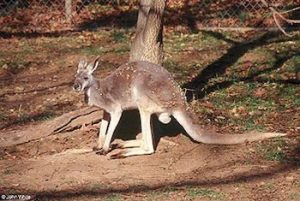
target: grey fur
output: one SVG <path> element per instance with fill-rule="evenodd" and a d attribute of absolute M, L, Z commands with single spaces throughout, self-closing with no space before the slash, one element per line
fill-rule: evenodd
<path fill-rule="evenodd" d="M 172 114 L 175 118 L 195 141 L 211 144 L 233 144 L 242 143 L 246 141 L 254 141 L 279 136 L 283 136 L 286 134 L 278 133 L 256 133 L 236 135 L 224 135 L 212 133 L 208 133 L 200 128 L 197 119 L 189 109 L 182 91 L 169 72 L 161 66 L 149 62 L 139 61 L 124 64 L 104 79 L 96 79 L 92 74 L 99 64 L 98 58 L 92 63 L 88 64 L 85 60 L 80 60 L 74 84 L 74 90 L 85 92 L 87 103 L 101 108 L 110 114 L 110 118 L 104 118 L 101 125 L 97 148 L 106 154 L 109 151 L 112 135 L 124 110 L 134 109 L 138 109 L 141 117 L 142 131 L 142 140 L 137 141 L 125 142 L 122 146 L 127 149 L 111 157 L 125 157 L 135 155 L 152 154 L 154 151 L 150 118 L 152 114 L 157 114 L 161 122 L 166 123 L 170 123 L 170 117 Z"/>

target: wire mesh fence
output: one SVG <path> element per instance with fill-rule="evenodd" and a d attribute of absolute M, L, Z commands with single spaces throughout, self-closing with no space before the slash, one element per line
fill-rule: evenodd
<path fill-rule="evenodd" d="M 0 36 L 4 33 L 48 32 L 79 29 L 91 29 L 96 27 L 109 25 L 130 27 L 135 25 L 138 9 L 138 0 L 42 0 L 0 0 Z M 260 0 L 171 0 L 167 2 L 167 8 L 165 14 L 165 25 L 183 25 L 196 24 L 198 28 L 225 27 L 262 27 L 266 28 L 275 27 L 271 14 L 268 8 L 261 3 Z M 289 9 L 295 7 L 299 4 L 298 0 L 268 0 L 269 4 L 279 10 Z"/>

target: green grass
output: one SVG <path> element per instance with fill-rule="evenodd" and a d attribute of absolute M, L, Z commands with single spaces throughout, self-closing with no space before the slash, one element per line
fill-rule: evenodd
<path fill-rule="evenodd" d="M 45 111 L 40 113 L 29 115 L 31 114 L 23 113 L 25 114 L 20 114 L 16 119 L 12 120 L 12 124 L 24 124 L 29 122 L 40 121 L 44 121 L 52 119 L 57 115 L 54 112 L 50 111 Z"/>
<path fill-rule="evenodd" d="M 291 85 L 281 85 L 274 83 L 251 83 L 237 82 L 227 88 L 216 90 L 205 98 L 208 101 L 212 103 L 215 108 L 214 111 L 222 112 L 222 116 L 226 116 L 226 119 L 218 122 L 220 126 L 231 124 L 239 127 L 246 131 L 256 130 L 265 131 L 267 127 L 264 125 L 268 120 L 268 115 L 282 112 L 289 108 L 293 108 L 298 107 L 300 100 L 297 95 L 298 91 L 296 87 Z M 257 89 L 265 90 L 263 95 L 260 97 L 255 96 Z M 211 113 L 211 109 L 207 112 Z M 201 112 L 206 113 L 205 110 Z"/>
<path fill-rule="evenodd" d="M 285 158 L 285 153 L 281 150 L 279 150 L 275 148 L 270 148 L 272 149 L 268 149 L 265 153 L 266 159 L 272 161 L 280 161 L 282 162 Z"/>
<path fill-rule="evenodd" d="M 149 201 L 157 201 L 162 200 L 167 197 L 167 193 L 165 193 L 162 191 L 152 191 L 148 193 L 147 192 L 147 196 L 146 200 Z"/>
<path fill-rule="evenodd" d="M 218 45 L 223 44 L 223 41 L 218 39 L 210 34 L 209 33 L 201 32 L 193 34 L 189 34 L 177 33 L 175 32 L 173 33 L 165 36 L 165 42 L 164 40 L 165 48 L 166 52 L 174 53 L 178 52 L 177 53 L 182 51 L 186 49 L 186 48 L 201 49 L 205 47 L 211 47 L 211 44 Z"/>
<path fill-rule="evenodd" d="M 119 31 L 115 31 L 115 30 L 111 33 L 110 37 L 111 37 L 113 41 L 120 43 L 122 42 L 126 42 L 128 41 L 128 37 L 127 36 L 124 32 Z"/>
<path fill-rule="evenodd" d="M 24 40 L 26 41 L 21 42 L 22 45 L 20 46 L 22 47 L 20 52 L 18 56 L 24 57 L 27 56 L 34 54 L 34 50 L 32 46 L 30 46 L 32 45 L 27 42 L 29 41 Z"/>
<path fill-rule="evenodd" d="M 180 71 L 180 69 L 178 63 L 170 59 L 168 59 L 163 62 L 163 66 L 170 72 L 174 72 L 179 73 Z"/>
<path fill-rule="evenodd" d="M 119 54 L 129 53 L 130 49 L 131 48 L 127 45 L 122 45 L 122 46 L 115 48 L 112 52 Z"/>
<path fill-rule="evenodd" d="M 95 191 L 96 192 L 100 190 L 98 189 L 103 189 L 104 187 L 102 183 L 92 183 L 89 185 L 89 189 L 91 189 L 91 191 Z"/>
<path fill-rule="evenodd" d="M 187 189 L 187 196 L 191 198 L 191 199 L 195 199 L 197 197 L 205 197 L 214 200 L 223 200 L 224 198 L 224 194 L 220 192 L 215 191 L 211 189 L 203 188 L 192 187 Z"/>
<path fill-rule="evenodd" d="M 8 118 L 6 114 L 2 112 L 0 112 L 0 121 L 3 121 L 7 119 Z"/>
<path fill-rule="evenodd" d="M 174 187 L 168 187 L 166 188 L 165 188 L 161 190 L 155 190 L 151 191 L 148 193 L 147 194 L 147 199 L 145 200 L 150 201 L 158 201 L 163 200 L 169 197 L 170 193 L 176 192 L 174 193 L 181 191 Z"/>
<path fill-rule="evenodd" d="M 4 68 L 10 72 L 14 74 L 18 73 L 27 68 L 31 65 L 31 62 L 29 62 L 25 60 L 24 59 L 19 57 L 15 57 L 14 60 L 9 60 L 11 61 L 5 60 L 0 60 L 0 68 Z"/>
<path fill-rule="evenodd" d="M 252 83 L 237 82 L 233 84 L 230 88 L 218 90 L 213 93 L 210 98 L 213 103 L 219 108 L 222 109 L 226 108 L 231 109 L 242 106 L 246 108 L 248 112 L 249 111 L 264 110 L 271 111 L 275 109 L 276 105 L 275 101 L 271 98 L 264 99 L 253 96 L 253 93 L 255 89 L 259 87 L 259 85 Z M 231 96 L 230 92 L 232 91 L 236 91 L 238 93 L 234 96 Z"/>
<path fill-rule="evenodd" d="M 258 145 L 257 150 L 262 154 L 265 159 L 271 161 L 275 161 L 284 162 L 286 158 L 286 155 L 284 151 L 285 146 L 287 146 L 287 143 L 282 139 L 277 139 L 270 143 L 266 144 L 262 144 Z"/>
<path fill-rule="evenodd" d="M 85 55 L 90 56 L 100 55 L 104 53 L 105 53 L 105 52 L 104 48 L 103 48 L 99 46 L 90 46 L 88 47 L 84 47 L 81 49 L 81 53 Z"/>
<path fill-rule="evenodd" d="M 296 180 L 298 181 L 295 181 L 294 185 L 298 188 L 300 188 L 300 180 Z"/>
<path fill-rule="evenodd" d="M 239 13 L 238 14 L 239 19 L 241 22 L 242 23 L 246 20 L 248 16 L 248 12 L 242 11 Z"/>
<path fill-rule="evenodd" d="M 121 196 L 117 194 L 113 194 L 111 195 L 110 195 L 106 197 L 105 197 L 104 201 L 120 201 L 121 200 Z"/>
<path fill-rule="evenodd" d="M 265 131 L 265 126 L 261 124 L 255 123 L 254 119 L 250 118 L 249 118 L 245 120 L 244 125 L 246 131 L 254 131 L 252 130 L 261 131 Z"/>
<path fill-rule="evenodd" d="M 300 55 L 297 55 L 293 57 L 288 61 L 287 61 L 285 66 L 284 69 L 285 71 L 292 72 L 299 72 L 300 70 Z"/>
<path fill-rule="evenodd" d="M 275 185 L 272 183 L 265 183 L 262 187 L 268 190 L 271 190 L 275 188 Z"/>
<path fill-rule="evenodd" d="M 294 193 L 290 193 L 288 197 L 290 201 L 291 200 L 300 200 L 300 194 L 299 193 L 293 192 Z"/>
<path fill-rule="evenodd" d="M 279 85 L 279 91 L 280 89 L 279 98 L 282 100 L 286 100 L 284 106 L 287 107 L 300 107 L 300 97 L 299 99 L 300 93 L 300 88 L 296 88 L 295 86 L 291 85 Z"/>

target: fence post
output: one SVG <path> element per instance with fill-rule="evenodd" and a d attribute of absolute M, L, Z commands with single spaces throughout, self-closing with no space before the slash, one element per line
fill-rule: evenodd
<path fill-rule="evenodd" d="M 71 23 L 72 19 L 72 0 L 65 0 L 65 16 L 66 18 L 68 23 Z"/>

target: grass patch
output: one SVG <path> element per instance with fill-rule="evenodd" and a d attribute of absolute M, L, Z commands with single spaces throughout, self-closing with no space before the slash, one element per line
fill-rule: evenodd
<path fill-rule="evenodd" d="M 167 193 L 165 193 L 162 191 L 151 191 L 151 192 L 147 194 L 147 199 L 145 200 L 149 201 L 153 201 L 164 200 L 162 199 L 167 197 Z"/>
<path fill-rule="evenodd" d="M 1 66 L 0 67 L 7 70 L 11 73 L 16 74 L 24 70 L 30 66 L 31 64 L 31 62 L 28 62 L 23 59 L 21 59 L 17 57 L 12 61 L 7 62 L 3 60 L 0 63 Z"/>
<path fill-rule="evenodd" d="M 95 183 L 90 185 L 92 186 L 90 187 L 92 191 L 98 191 L 99 189 L 103 189 L 104 187 L 102 183 Z"/>
<path fill-rule="evenodd" d="M 262 186 L 262 187 L 268 190 L 271 190 L 275 188 L 275 185 L 272 183 L 267 183 Z"/>
<path fill-rule="evenodd" d="M 99 55 L 103 54 L 104 52 L 105 54 L 105 50 L 102 47 L 98 46 L 90 46 L 88 47 L 83 47 L 83 49 L 81 51 L 82 54 L 90 56 Z"/>
<path fill-rule="evenodd" d="M 178 68 L 178 63 L 172 60 L 168 60 L 170 59 L 167 60 L 163 62 L 163 66 L 170 72 L 176 72 L 176 73 L 180 72 L 180 68 Z"/>
<path fill-rule="evenodd" d="M 56 116 L 56 114 L 52 112 L 48 111 L 44 112 L 43 112 L 39 114 L 33 116 L 32 120 L 35 121 L 44 121 L 52 119 Z"/>
<path fill-rule="evenodd" d="M 283 151 L 276 149 L 268 149 L 265 153 L 266 159 L 269 160 L 274 161 L 278 161 L 282 162 L 285 158 L 285 153 Z"/>
<path fill-rule="evenodd" d="M 52 119 L 57 116 L 56 114 L 50 111 L 44 111 L 44 112 L 33 114 L 21 114 L 17 117 L 16 118 L 8 117 L 4 120 L 6 120 L 10 119 L 8 123 L 2 126 L 0 126 L 0 129 L 11 126 L 11 125 L 20 124 L 25 124 L 29 122 L 42 121 L 44 121 Z"/>
<path fill-rule="evenodd" d="M 115 48 L 112 52 L 120 54 L 127 53 L 130 51 L 130 47 L 127 45 L 126 45 L 119 47 Z"/>
<path fill-rule="evenodd" d="M 238 101 L 232 104 L 233 108 L 235 106 L 245 106 L 250 111 L 260 110 L 271 111 L 274 109 L 275 104 L 274 100 L 269 99 L 265 100 L 258 98 L 257 98 L 253 96 L 245 96 L 247 97 L 243 97 Z"/>
<path fill-rule="evenodd" d="M 235 107 L 241 107 L 241 106 L 245 107 L 247 111 L 251 111 L 262 110 L 270 111 L 274 110 L 274 109 L 276 105 L 274 100 L 270 98 L 264 99 L 253 96 L 253 90 L 257 88 L 259 86 L 253 83 L 249 83 L 237 82 L 239 83 L 234 83 L 230 88 L 218 90 L 213 93 L 210 97 L 211 100 L 217 108 L 223 109 L 225 108 L 232 109 Z M 231 93 L 234 92 L 235 94 Z"/>
<path fill-rule="evenodd" d="M 275 161 L 284 162 L 286 158 L 286 153 L 285 155 L 284 149 L 287 145 L 287 144 L 284 140 L 280 139 L 276 139 L 276 140 L 269 144 L 262 144 L 258 145 L 258 152 L 262 153 L 263 157 L 268 160 L 271 161 Z"/>
<path fill-rule="evenodd" d="M 4 175 L 8 175 L 13 174 L 13 171 L 9 169 L 5 169 L 3 172 Z"/>
<path fill-rule="evenodd" d="M 249 131 L 254 131 L 252 130 L 260 131 L 264 131 L 265 129 L 265 127 L 261 124 L 256 123 L 254 120 L 255 119 L 250 118 L 248 120 L 247 118 L 244 122 L 245 126 L 244 124 L 246 130 Z"/>
<path fill-rule="evenodd" d="M 222 90 L 219 90 L 215 92 L 210 96 L 210 100 L 211 100 L 214 106 L 220 109 L 223 109 L 228 107 L 228 104 L 226 100 L 228 96 L 228 94 L 225 89 L 220 89 Z"/>
<path fill-rule="evenodd" d="M 225 117 L 223 121 L 217 121 L 218 126 L 228 125 L 229 124 L 233 126 L 238 126 L 240 131 L 249 131 L 253 130 L 266 131 L 270 126 L 268 125 L 274 125 L 274 120 L 272 121 L 273 118 L 279 118 L 280 113 L 287 114 L 287 110 L 294 110 L 300 106 L 300 88 L 292 84 L 284 84 L 265 82 L 267 83 L 247 82 L 235 82 L 227 88 L 220 89 L 208 94 L 205 98 L 206 101 L 211 102 L 214 107 L 213 109 L 208 111 L 210 114 L 217 113 L 217 115 Z M 212 119 L 216 117 L 216 115 L 212 115 Z M 208 113 L 204 111 L 199 112 L 204 113 Z"/>
<path fill-rule="evenodd" d="M 282 100 L 286 100 L 284 106 L 287 107 L 300 107 L 300 100 L 299 95 L 300 97 L 300 92 L 299 88 L 296 87 L 292 85 L 280 85 L 279 87 L 279 91 L 280 93 L 278 94 L 280 99 Z"/>
<path fill-rule="evenodd" d="M 20 51 L 18 55 L 22 57 L 30 56 L 30 55 L 34 54 L 34 50 L 30 44 L 26 41 L 22 41 L 22 48 L 21 53 Z"/>
<path fill-rule="evenodd" d="M 0 113 L 0 121 L 4 121 L 4 120 L 8 119 L 7 115 L 1 112 Z"/>
<path fill-rule="evenodd" d="M 283 70 L 290 72 L 299 72 L 300 70 L 300 55 L 296 55 L 286 62 Z"/>
<path fill-rule="evenodd" d="M 111 36 L 112 40 L 118 43 L 123 42 L 127 42 L 128 38 L 126 34 L 125 33 L 120 31 L 115 31 L 115 30 L 111 33 L 110 38 Z"/>
<path fill-rule="evenodd" d="M 291 193 L 290 193 L 288 197 L 290 200 L 300 200 L 300 194 L 295 192 Z"/>
<path fill-rule="evenodd" d="M 147 199 L 145 200 L 150 201 L 154 201 L 163 200 L 169 196 L 171 192 L 172 193 L 175 192 L 179 192 L 177 188 L 175 187 L 168 187 L 166 188 L 165 188 L 161 190 L 156 190 L 152 191 L 149 193 L 147 193 Z"/>
<path fill-rule="evenodd" d="M 188 48 L 189 49 L 202 49 L 207 47 L 211 47 L 211 44 L 218 45 L 222 44 L 225 42 L 223 41 L 218 39 L 211 34 L 210 33 L 202 32 L 197 33 L 193 34 L 189 34 L 177 33 L 175 32 L 173 33 L 165 36 L 165 43 L 164 41 L 166 52 L 172 52 L 172 53 L 176 52 L 180 52 Z"/>
<path fill-rule="evenodd" d="M 298 188 L 300 188 L 300 180 L 296 180 L 298 181 L 295 181 L 294 185 Z"/>
<path fill-rule="evenodd" d="M 192 187 L 194 188 L 189 188 L 187 189 L 187 193 L 188 197 L 192 198 L 193 199 L 197 197 L 204 197 L 215 200 L 220 200 L 224 199 L 224 194 L 220 192 L 215 191 L 211 189 L 204 188 L 200 188 Z"/>
<path fill-rule="evenodd" d="M 111 194 L 113 195 L 110 195 L 106 197 L 105 197 L 104 201 L 120 201 L 121 199 L 120 195 L 116 194 Z"/>

